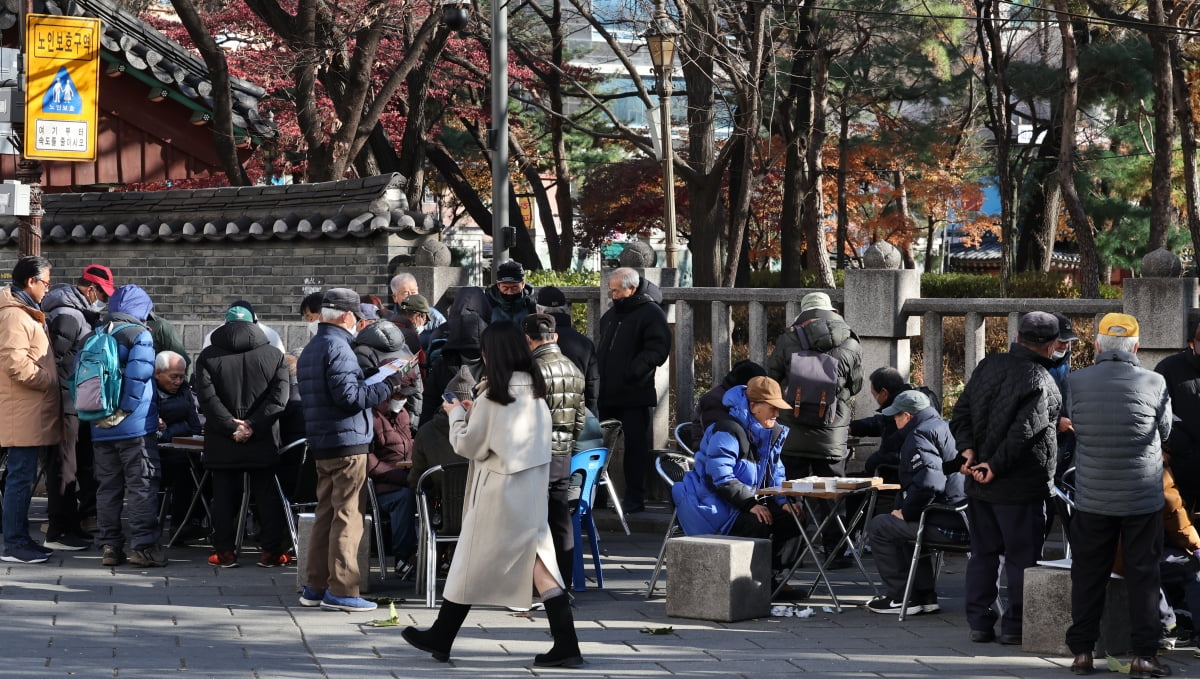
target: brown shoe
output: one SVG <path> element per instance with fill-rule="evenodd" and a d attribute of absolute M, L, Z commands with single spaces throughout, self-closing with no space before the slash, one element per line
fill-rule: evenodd
<path fill-rule="evenodd" d="M 1088 675 L 1094 673 L 1094 663 L 1093 654 L 1090 650 L 1076 655 L 1075 656 L 1071 666 L 1071 671 L 1077 675 Z"/>
<path fill-rule="evenodd" d="M 1133 658 L 1130 668 L 1130 679 L 1149 679 L 1171 676 L 1171 671 L 1170 667 L 1160 661 L 1157 656 L 1138 656 Z"/>

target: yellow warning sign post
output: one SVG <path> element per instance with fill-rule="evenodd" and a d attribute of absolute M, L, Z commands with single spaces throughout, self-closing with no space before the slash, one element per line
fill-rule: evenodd
<path fill-rule="evenodd" d="M 29 14 L 26 18 L 26 53 L 27 75 L 24 153 L 26 158 L 47 160 L 90 161 L 96 158 L 96 150 L 101 21 L 97 18 Z"/>

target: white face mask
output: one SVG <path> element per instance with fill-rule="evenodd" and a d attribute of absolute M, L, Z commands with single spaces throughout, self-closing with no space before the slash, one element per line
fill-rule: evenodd
<path fill-rule="evenodd" d="M 419 334 L 423 332 L 427 326 L 426 325 L 422 325 L 420 326 L 416 326 L 415 325 L 414 330 Z"/>
<path fill-rule="evenodd" d="M 318 330 L 319 321 L 310 321 L 307 325 L 307 329 L 310 336 L 315 336 Z"/>
<path fill-rule="evenodd" d="M 1062 358 L 1066 355 L 1066 350 L 1057 351 L 1053 352 L 1051 356 L 1054 360 L 1058 360 Z"/>
<path fill-rule="evenodd" d="M 399 400 L 393 399 L 389 401 L 389 410 L 393 413 L 397 413 L 401 411 L 406 403 L 407 399 L 404 398 Z"/>
<path fill-rule="evenodd" d="M 105 311 L 107 307 L 107 303 L 101 300 L 97 300 L 90 303 L 89 308 L 90 310 L 101 314 Z"/>

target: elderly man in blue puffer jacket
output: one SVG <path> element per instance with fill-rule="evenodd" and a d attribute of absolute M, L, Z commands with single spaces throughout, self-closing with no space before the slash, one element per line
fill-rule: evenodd
<path fill-rule="evenodd" d="M 777 423 L 778 409 L 792 407 L 784 401 L 778 384 L 767 377 L 754 377 L 744 386 L 736 386 L 726 392 L 723 403 L 728 410 L 728 417 L 709 426 L 697 451 L 694 469 L 671 489 L 681 527 L 686 535 L 715 534 L 771 539 L 773 544 L 773 569 L 778 572 L 789 566 L 799 536 L 797 524 L 786 512 L 791 508 L 781 496 L 761 504 L 755 494 L 760 488 L 780 485 L 786 477 L 780 455 L 789 428 Z"/>

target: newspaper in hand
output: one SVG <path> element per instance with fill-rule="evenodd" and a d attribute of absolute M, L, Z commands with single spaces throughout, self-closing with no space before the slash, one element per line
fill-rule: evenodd
<path fill-rule="evenodd" d="M 393 374 L 398 373 L 402 375 L 407 374 L 417 363 L 416 357 L 408 357 L 406 358 L 395 358 L 380 364 L 377 369 L 376 373 L 366 379 L 364 383 L 367 385 L 371 385 L 379 383 L 383 381 Z"/>

